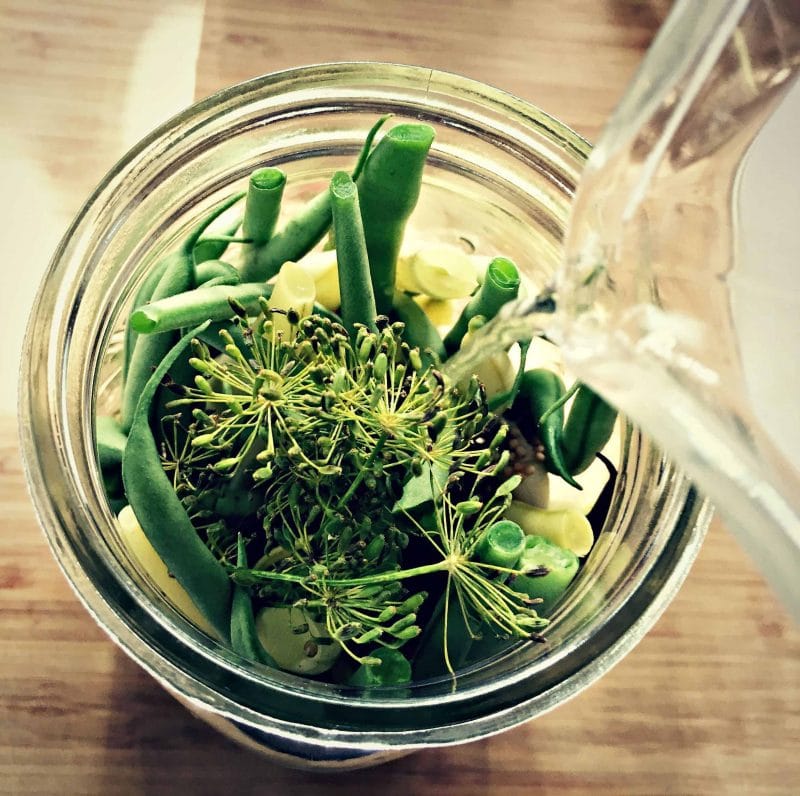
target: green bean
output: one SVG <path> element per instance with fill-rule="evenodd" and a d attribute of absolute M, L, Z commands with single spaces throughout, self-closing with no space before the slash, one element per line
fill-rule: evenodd
<path fill-rule="evenodd" d="M 209 288 L 217 286 L 229 286 L 233 284 L 239 284 L 238 281 L 234 281 L 228 276 L 223 276 L 221 275 L 210 279 L 198 287 L 203 288 Z"/>
<path fill-rule="evenodd" d="M 122 411 L 122 427 L 124 432 L 130 429 L 137 401 L 154 368 L 163 358 L 175 342 L 175 335 L 150 335 L 144 336 L 140 334 L 135 341 L 123 390 Z M 194 266 L 190 256 L 182 252 L 171 256 L 163 274 L 154 291 L 152 297 L 154 302 L 182 293 L 194 287 Z M 134 312 L 128 322 L 136 332 L 141 332 L 133 320 L 137 312 Z M 227 288 L 207 288 L 213 290 Z"/>
<path fill-rule="evenodd" d="M 427 358 L 427 365 L 436 365 L 445 359 L 446 355 L 441 336 L 426 313 L 412 297 L 402 292 L 396 292 L 393 300 L 394 312 L 398 319 L 404 323 L 403 337 L 409 346 L 419 348 L 421 356 Z"/>
<path fill-rule="evenodd" d="M 336 243 L 337 263 L 341 300 L 340 313 L 345 327 L 355 340 L 356 324 L 362 324 L 376 332 L 376 310 L 369 265 L 356 185 L 348 174 L 340 171 L 332 178 L 330 189 L 334 235 Z"/>
<path fill-rule="evenodd" d="M 122 482 L 121 467 L 121 463 L 116 465 L 106 466 L 101 466 L 101 475 L 106 497 L 110 500 L 124 498 L 124 490 Z M 126 499 L 123 503 L 127 503 Z"/>
<path fill-rule="evenodd" d="M 502 520 L 493 524 L 483 533 L 476 546 L 472 558 L 477 561 L 491 565 L 510 569 L 515 567 L 525 548 L 525 535 L 517 523 L 506 520 Z"/>
<path fill-rule="evenodd" d="M 286 182 L 286 175 L 279 169 L 270 167 L 256 170 L 250 175 L 242 229 L 245 236 L 251 239 L 254 248 L 260 247 L 267 243 L 273 234 L 278 218 L 283 194 Z"/>
<path fill-rule="evenodd" d="M 205 320 L 218 321 L 230 319 L 234 313 L 231 307 L 231 300 L 242 306 L 248 313 L 257 314 L 260 310 L 259 298 L 270 298 L 273 287 L 262 283 L 243 283 L 238 285 L 205 287 L 158 300 L 136 310 L 131 316 L 130 323 L 138 332 L 147 335 L 187 327 Z"/>
<path fill-rule="evenodd" d="M 578 474 L 586 470 L 610 439 L 616 423 L 617 411 L 586 385 L 580 384 L 574 398 L 562 435 L 561 444 L 565 464 L 572 475 Z"/>
<path fill-rule="evenodd" d="M 169 406 L 176 397 L 175 392 L 163 383 L 156 391 L 150 413 L 153 431 L 159 445 L 164 441 L 163 437 L 168 436 L 176 447 L 182 445 L 186 442 L 186 430 L 191 420 L 191 409 L 186 406 L 176 409 Z M 187 351 L 173 363 L 164 381 L 171 382 L 176 385 L 191 385 L 197 372 L 190 364 L 191 352 Z M 161 420 L 170 415 L 176 422 L 171 426 L 169 434 L 164 435 L 165 428 Z M 182 329 L 180 334 L 185 333 L 186 329 Z"/>
<path fill-rule="evenodd" d="M 192 251 L 193 260 L 196 266 L 206 261 L 219 259 L 226 251 L 230 243 L 235 242 L 250 242 L 246 239 L 238 238 L 234 237 L 242 223 L 242 218 L 238 217 L 226 227 L 221 234 L 203 237 L 197 241 Z"/>
<path fill-rule="evenodd" d="M 393 115 L 390 113 L 382 116 L 376 121 L 370 129 L 365 139 L 365 141 L 361 149 L 355 166 L 351 175 L 352 181 L 357 181 L 361 175 L 368 159 L 372 152 L 372 144 L 377 134 L 384 124 Z"/>
<path fill-rule="evenodd" d="M 511 576 L 507 582 L 512 589 L 540 602 L 535 606 L 539 616 L 547 616 L 566 590 L 578 571 L 579 563 L 577 555 L 571 551 L 563 548 L 540 536 L 526 535 L 524 539 L 524 549 L 520 558 L 514 568 L 523 573 Z M 491 629 L 485 626 L 482 637 L 474 641 L 469 651 L 468 662 L 487 660 L 519 643 L 518 637 L 513 639 L 498 637 L 490 632 Z"/>
<path fill-rule="evenodd" d="M 146 275 L 134 297 L 133 304 L 134 309 L 149 302 L 171 258 L 167 258 L 158 262 Z M 125 329 L 122 371 L 123 381 L 126 379 L 130 364 L 130 360 L 134 350 L 137 332 L 132 328 L 129 319 Z"/>
<path fill-rule="evenodd" d="M 200 237 L 210 224 L 237 202 L 245 195 L 241 191 L 225 199 L 198 223 L 182 244 L 179 252 L 170 254 L 157 263 L 145 277 L 134 298 L 133 305 L 134 310 L 150 301 L 167 267 L 182 254 L 189 256 L 194 264 L 201 261 L 195 255 L 196 247 L 200 241 Z M 127 379 L 131 359 L 134 351 L 137 333 L 128 322 L 126 327 L 124 339 L 122 368 L 123 380 Z M 215 256 L 220 256 L 225 248 L 219 251 L 215 250 Z M 213 259 L 204 255 L 203 259 Z"/>
<path fill-rule="evenodd" d="M 113 417 L 98 415 L 96 419 L 96 450 L 98 463 L 100 467 L 103 484 L 107 499 L 114 513 L 118 512 L 126 502 L 122 485 L 121 474 L 121 463 L 127 439 L 119 424 Z"/>
<path fill-rule="evenodd" d="M 225 282 L 217 282 L 217 284 L 239 284 L 240 280 L 239 272 L 231 265 L 223 261 L 216 259 L 210 259 L 195 264 L 196 282 L 198 286 L 209 286 L 211 280 L 225 279 Z"/>
<path fill-rule="evenodd" d="M 526 371 L 521 381 L 519 392 L 512 408 L 513 413 L 524 436 L 530 440 L 537 436 L 544 448 L 545 461 L 549 471 L 557 474 L 573 487 L 580 489 L 580 485 L 575 481 L 565 463 L 562 455 L 561 442 L 563 427 L 563 406 L 560 402 L 566 391 L 562 380 L 555 372 L 543 368 Z"/>
<path fill-rule="evenodd" d="M 237 192 L 223 200 L 201 220 L 185 240 L 181 248 L 181 253 L 191 257 L 196 246 L 200 240 L 202 235 L 211 224 L 224 213 L 245 196 L 245 192 Z"/>
<path fill-rule="evenodd" d="M 331 209 L 328 191 L 313 198 L 300 213 L 288 222 L 282 230 L 274 235 L 266 245 L 256 252 L 254 256 L 245 263 L 242 269 L 242 278 L 247 281 L 265 281 L 275 276 L 284 262 L 297 260 L 306 254 L 321 240 L 331 223 Z"/>
<path fill-rule="evenodd" d="M 400 124 L 391 129 L 379 142 L 367 160 L 357 183 L 377 311 L 387 316 L 391 310 L 394 296 L 397 261 L 407 220 L 417 203 L 421 189 L 423 168 L 434 137 L 434 128 L 424 124 Z"/>
<path fill-rule="evenodd" d="M 199 330 L 193 329 L 168 351 L 144 386 L 137 402 L 122 462 L 122 474 L 126 495 L 139 524 L 155 550 L 200 611 L 223 638 L 228 639 L 230 629 L 231 584 L 226 571 L 201 540 L 174 490 L 170 479 L 162 468 L 159 452 L 149 422 L 150 407 L 162 379 L 185 350 Z"/>
<path fill-rule="evenodd" d="M 249 660 L 277 668 L 275 661 L 266 651 L 260 641 L 256 629 L 251 597 L 246 588 L 236 584 L 233 590 L 231 610 L 230 631 L 231 646 L 234 652 Z M 242 535 L 239 534 L 237 544 L 237 568 L 248 568 L 245 544 Z"/>
<path fill-rule="evenodd" d="M 573 551 L 562 548 L 546 538 L 539 536 L 526 536 L 525 541 L 525 548 L 518 568 L 524 573 L 511 579 L 508 584 L 516 591 L 523 593 L 532 598 L 543 600 L 537 607 L 537 613 L 543 616 L 548 615 L 571 583 L 579 569 L 579 558 Z"/>
<path fill-rule="evenodd" d="M 495 316 L 503 305 L 517 298 L 520 285 L 520 276 L 516 265 L 509 259 L 502 257 L 496 257 L 489 264 L 484 281 L 477 292 L 465 307 L 452 329 L 445 337 L 444 344 L 448 355 L 452 355 L 459 347 L 464 336 L 468 330 L 469 322 L 473 317 L 481 315 L 488 322 Z"/>
<path fill-rule="evenodd" d="M 433 614 L 424 631 L 413 664 L 415 679 L 425 679 L 458 670 L 467 660 L 472 643 L 477 637 L 464 613 L 455 587 L 449 585 L 438 602 Z M 511 569 L 515 568 L 525 548 L 525 536 L 520 526 L 513 522 L 503 520 L 493 524 L 482 535 L 471 556 L 472 561 Z M 481 629 L 488 630 L 485 626 L 481 625 Z"/>
<path fill-rule="evenodd" d="M 119 463 L 101 467 L 101 473 L 104 490 L 108 504 L 114 514 L 118 514 L 121 510 L 128 502 L 125 496 L 122 482 L 121 467 Z"/>
<path fill-rule="evenodd" d="M 98 463 L 104 468 L 120 464 L 127 439 L 126 435 L 117 421 L 113 417 L 98 415 L 96 419 L 96 442 Z"/>
<path fill-rule="evenodd" d="M 231 286 L 222 285 L 206 286 L 172 297 L 168 300 L 154 302 L 134 313 L 136 318 L 135 322 L 144 335 L 184 328 L 208 320 L 219 322 L 228 322 L 234 315 L 231 300 L 243 308 L 249 315 L 256 315 L 260 310 L 259 297 L 270 298 L 274 286 L 261 283 L 245 283 Z M 318 304 L 314 304 L 313 312 L 341 325 L 342 321 L 339 315 Z"/>
<path fill-rule="evenodd" d="M 110 507 L 115 514 L 127 503 L 124 494 L 121 477 L 121 458 L 126 438 L 112 418 L 104 417 L 98 417 L 97 442 L 97 454 L 104 490 Z M 105 432 L 101 427 L 101 423 L 105 426 L 107 420 L 108 428 Z M 122 449 L 118 446 L 121 441 Z"/>
<path fill-rule="evenodd" d="M 120 484 L 118 488 L 109 485 L 104 476 L 104 487 L 110 509 L 116 516 L 128 503 L 127 498 L 125 497 Z M 117 484 L 119 476 L 117 475 L 114 483 Z"/>
<path fill-rule="evenodd" d="M 309 202 L 301 212 L 287 223 L 285 227 L 277 233 L 246 262 L 242 269 L 242 279 L 249 282 L 266 281 L 272 278 L 280 269 L 284 262 L 298 260 L 310 251 L 323 237 L 331 225 L 332 216 L 329 190 L 325 190 Z M 389 115 L 380 118 L 367 135 L 353 174 L 354 180 L 358 176 L 370 151 L 374 137 Z"/>
<path fill-rule="evenodd" d="M 364 688 L 406 684 L 411 682 L 411 665 L 404 655 L 398 650 L 390 648 L 380 648 L 371 653 L 369 657 L 378 659 L 380 664 L 362 664 L 347 680 L 347 685 L 366 687 Z"/>

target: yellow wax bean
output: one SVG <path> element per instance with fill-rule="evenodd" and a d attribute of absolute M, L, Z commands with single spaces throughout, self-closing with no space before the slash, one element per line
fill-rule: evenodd
<path fill-rule="evenodd" d="M 270 308 L 286 310 L 294 309 L 301 318 L 307 316 L 312 312 L 315 299 L 315 287 L 313 279 L 307 271 L 297 263 L 290 261 L 284 263 L 276 278 L 274 289 L 269 301 Z M 275 313 L 273 320 L 276 331 L 283 333 L 286 340 L 292 332 L 291 327 L 285 315 Z"/>
<path fill-rule="evenodd" d="M 559 476 L 551 474 L 549 478 L 550 483 L 548 508 L 554 510 L 572 510 L 587 515 L 592 509 L 609 478 L 608 471 L 602 461 L 596 459 L 584 472 L 575 476 L 575 480 L 583 487 L 579 490 L 569 485 Z"/>
<path fill-rule="evenodd" d="M 544 509 L 550 507 L 550 477 L 543 463 L 538 461 L 533 463 L 531 473 L 525 476 L 513 493 L 515 499 L 532 506 Z"/>
<path fill-rule="evenodd" d="M 486 392 L 486 396 L 490 399 L 496 395 L 507 392 L 513 385 L 516 374 L 516 370 L 509 356 L 505 351 L 490 355 L 480 361 L 474 368 L 473 373 L 484 385 Z M 462 349 L 467 347 L 472 339 L 472 332 L 464 335 L 461 345 Z"/>
<path fill-rule="evenodd" d="M 122 539 L 132 554 L 138 561 L 143 570 L 148 574 L 170 603 L 187 619 L 208 635 L 217 638 L 217 634 L 197 608 L 184 588 L 170 575 L 166 566 L 144 533 L 131 507 L 127 505 L 121 509 L 117 519 Z"/>
<path fill-rule="evenodd" d="M 302 609 L 289 607 L 267 607 L 258 612 L 255 621 L 257 634 L 262 645 L 280 668 L 296 674 L 313 675 L 320 674 L 330 669 L 342 650 L 339 645 L 330 641 L 323 625 L 308 621 Z M 320 643 L 319 638 L 327 639 L 328 643 Z"/>
<path fill-rule="evenodd" d="M 341 303 L 336 250 L 312 251 L 300 261 L 300 265 L 306 270 L 314 281 L 317 303 L 332 311 L 338 309 Z"/>
<path fill-rule="evenodd" d="M 453 324 L 461 310 L 461 303 L 449 300 L 441 300 L 431 299 L 424 296 L 420 296 L 415 299 L 436 328 L 443 336 Z"/>
<path fill-rule="evenodd" d="M 579 556 L 585 556 L 591 549 L 593 542 L 593 533 L 590 523 L 584 515 L 574 510 L 543 510 L 518 501 L 513 500 L 506 512 L 505 518 L 519 524 L 527 535 L 539 535 L 559 546 L 572 551 Z"/>
<path fill-rule="evenodd" d="M 420 294 L 441 300 L 465 298 L 472 294 L 478 285 L 477 271 L 471 257 L 458 247 L 446 244 L 430 244 L 422 247 L 412 255 L 401 257 L 398 263 L 397 283 L 398 289 Z"/>

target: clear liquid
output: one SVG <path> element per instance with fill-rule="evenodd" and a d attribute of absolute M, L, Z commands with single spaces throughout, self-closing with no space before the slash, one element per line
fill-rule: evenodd
<path fill-rule="evenodd" d="M 792 614 L 800 622 L 800 470 L 777 449 L 787 450 L 779 421 L 761 422 L 768 413 L 754 401 L 752 362 L 746 352 L 775 350 L 774 329 L 790 330 L 772 367 L 760 360 L 758 373 L 779 374 L 771 394 L 792 390 L 790 374 L 800 370 L 797 353 L 800 289 L 795 252 L 784 284 L 776 290 L 773 263 L 746 270 L 736 209 L 743 164 L 754 140 L 800 70 L 800 9 L 795 0 L 739 0 L 724 4 L 679 1 L 592 155 L 578 190 L 565 246 L 565 265 L 557 277 L 557 312 L 545 315 L 537 303 L 518 303 L 481 330 L 468 349 L 448 362 L 447 371 L 460 378 L 476 361 L 526 335 L 545 334 L 560 345 L 568 368 L 651 436 L 706 494 Z M 783 420 L 797 439 L 799 423 L 794 402 Z M 779 446 L 770 441 L 769 425 L 777 431 Z M 781 168 L 780 178 L 798 180 Z"/>
<path fill-rule="evenodd" d="M 744 425 L 742 416 L 730 416 L 717 404 L 709 402 L 688 387 L 681 366 L 659 360 L 637 350 L 612 345 L 605 339 L 593 358 L 585 347 L 580 360 L 576 360 L 567 349 L 565 356 L 582 380 L 591 385 L 654 439 L 712 501 L 728 527 L 796 619 L 800 622 L 800 482 L 797 471 L 783 460 L 753 420 Z"/>

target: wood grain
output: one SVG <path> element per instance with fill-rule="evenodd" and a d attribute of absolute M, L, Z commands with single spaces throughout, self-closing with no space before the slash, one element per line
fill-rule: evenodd
<path fill-rule="evenodd" d="M 372 0 L 277 0 L 266 5 L 258 0 L 207 0 L 205 26 L 198 72 L 197 95 L 202 95 L 258 74 L 305 64 L 347 60 L 374 60 L 417 64 L 456 72 L 502 88 L 532 102 L 591 138 L 596 135 L 635 69 L 670 4 L 663 2 L 627 2 L 615 0 L 588 3 L 581 0 L 463 0 L 456 2 L 421 0 L 393 0 L 377 3 Z"/>
<path fill-rule="evenodd" d="M 0 417 L 0 790 L 12 794 L 268 793 L 313 795 L 379 791 L 386 796 L 563 793 L 791 793 L 800 791 L 800 636 L 723 528 L 716 522 L 684 589 L 647 638 L 601 682 L 551 714 L 501 736 L 466 746 L 423 752 L 378 769 L 334 777 L 285 771 L 226 741 L 192 717 L 105 637 L 74 597 L 48 551 L 26 493 L 12 416 Z M 595 136 L 637 65 L 668 5 L 663 2 L 520 0 L 469 1 L 279 0 L 207 0 L 197 63 L 197 96 L 272 69 L 328 60 L 371 59 L 417 63 L 458 72 L 506 88 L 538 104 L 591 138 Z M 0 1 L 0 40 L 6 44 L 0 65 L 4 98 L 14 99 L 2 125 L 51 178 L 58 212 L 51 217 L 64 221 L 127 144 L 113 115 L 137 44 L 155 13 L 177 13 L 170 3 L 88 0 L 59 5 L 52 0 Z"/>

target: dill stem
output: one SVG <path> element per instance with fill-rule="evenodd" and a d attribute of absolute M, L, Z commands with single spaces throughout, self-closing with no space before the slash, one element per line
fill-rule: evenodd
<path fill-rule="evenodd" d="M 383 432 L 377 442 L 373 450 L 364 465 L 359 472 L 344 495 L 337 504 L 336 511 L 341 510 L 354 493 L 366 475 L 368 469 L 374 462 L 384 445 L 388 437 L 387 433 Z"/>
<path fill-rule="evenodd" d="M 325 587 L 333 589 L 392 582 L 449 569 L 451 565 L 449 561 L 444 559 L 439 562 L 408 569 L 404 569 L 370 575 L 358 578 L 338 579 L 320 579 Z M 294 575 L 287 573 L 279 573 L 260 570 L 240 570 L 238 572 L 246 573 L 261 581 L 268 581 L 272 580 L 292 583 L 305 584 L 309 579 L 307 575 Z"/>

